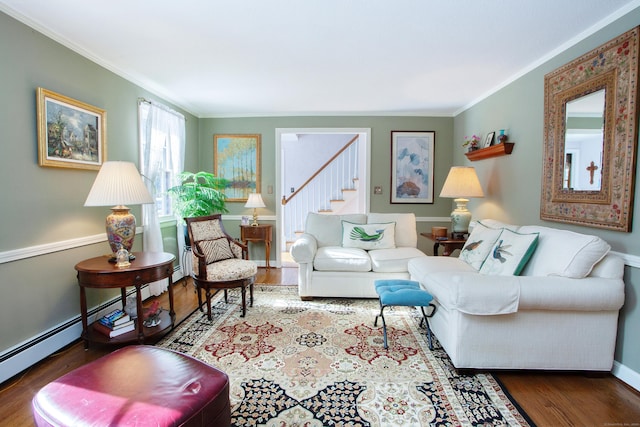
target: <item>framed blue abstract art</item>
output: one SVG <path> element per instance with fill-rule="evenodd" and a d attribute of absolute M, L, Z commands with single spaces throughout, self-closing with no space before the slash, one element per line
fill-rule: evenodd
<path fill-rule="evenodd" d="M 433 196 L 434 178 L 433 180 L 435 135 L 435 131 L 391 131 L 391 203 L 433 203 Z"/>

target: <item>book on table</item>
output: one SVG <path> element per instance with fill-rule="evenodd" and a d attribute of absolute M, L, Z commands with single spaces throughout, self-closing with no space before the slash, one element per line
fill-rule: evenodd
<path fill-rule="evenodd" d="M 122 327 L 116 329 L 112 329 L 99 322 L 95 322 L 93 325 L 93 330 L 102 334 L 110 338 L 113 338 L 131 331 L 135 330 L 136 326 L 132 319 L 130 323 Z"/>
<path fill-rule="evenodd" d="M 99 319 L 98 321 L 109 328 L 114 329 L 128 325 L 132 320 L 128 314 L 121 310 L 117 309 Z"/>

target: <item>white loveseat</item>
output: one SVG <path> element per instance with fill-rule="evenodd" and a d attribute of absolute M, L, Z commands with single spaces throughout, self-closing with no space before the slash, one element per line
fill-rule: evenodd
<path fill-rule="evenodd" d="M 530 369 L 611 371 L 617 332 L 618 313 L 624 302 L 623 259 L 609 253 L 610 246 L 599 237 L 539 226 L 515 226 L 484 219 L 480 224 L 498 231 L 505 228 L 526 236 L 537 233 L 537 246 L 520 275 L 499 275 L 485 270 L 464 253 L 482 240 L 486 243 L 495 237 L 478 234 L 474 228 L 460 257 L 427 257 L 411 260 L 408 267 L 412 279 L 420 282 L 422 287 L 433 295 L 437 309 L 430 321 L 431 328 L 456 368 L 495 369 Z M 494 253 L 503 234 L 489 248 L 487 259 L 494 261 L 502 255 Z"/>
<path fill-rule="evenodd" d="M 298 284 L 300 297 L 304 299 L 315 297 L 377 298 L 373 282 L 377 279 L 409 279 L 408 262 L 414 258 L 427 258 L 417 247 L 417 232 L 415 215 L 411 213 L 380 213 L 339 215 L 310 213 L 307 217 L 304 233 L 297 238 L 290 249 L 290 253 L 298 265 Z M 363 242 L 351 240 L 353 231 L 365 236 L 384 229 L 384 245 L 370 244 L 365 237 Z M 361 242 L 367 250 L 357 246 Z M 364 224 L 369 227 L 357 227 Z"/>

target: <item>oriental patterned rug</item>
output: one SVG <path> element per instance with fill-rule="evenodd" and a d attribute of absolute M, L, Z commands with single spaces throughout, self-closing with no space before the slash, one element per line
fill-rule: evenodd
<path fill-rule="evenodd" d="M 425 330 L 420 326 L 420 314 L 415 308 L 399 307 L 384 311 L 388 327 L 389 349 L 384 350 L 381 323 L 373 325 L 379 306 L 377 300 L 319 298 L 312 301 L 300 301 L 296 287 L 256 286 L 254 307 L 248 308 L 246 317 L 241 319 L 237 293 L 230 292 L 228 305 L 220 293 L 213 298 L 213 321 L 207 320 L 206 314 L 197 311 L 157 345 L 189 354 L 229 374 L 232 422 L 234 426 L 443 426 L 530 426 L 531 422 L 490 374 L 463 374 L 457 372 L 435 338 L 433 352 L 428 349 Z"/>

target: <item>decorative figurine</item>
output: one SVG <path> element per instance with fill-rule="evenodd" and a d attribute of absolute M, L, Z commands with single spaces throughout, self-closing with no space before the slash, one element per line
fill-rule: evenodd
<path fill-rule="evenodd" d="M 116 267 L 119 268 L 126 268 L 130 266 L 131 264 L 129 260 L 129 253 L 124 247 L 120 246 L 120 247 L 116 254 Z"/>
<path fill-rule="evenodd" d="M 159 325 L 161 321 L 160 316 L 162 310 L 158 301 L 157 300 L 152 303 L 150 307 L 144 310 L 144 327 L 153 327 Z"/>

